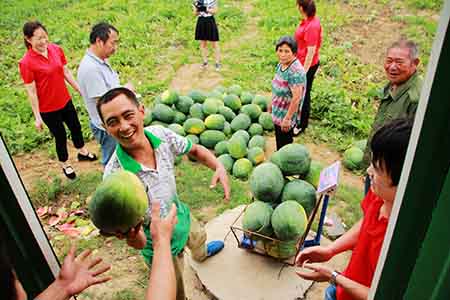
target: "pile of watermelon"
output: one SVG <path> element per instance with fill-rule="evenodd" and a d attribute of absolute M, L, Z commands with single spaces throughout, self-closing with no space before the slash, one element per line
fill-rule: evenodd
<path fill-rule="evenodd" d="M 237 178 L 245 180 L 249 177 L 253 168 L 265 160 L 265 140 L 263 136 L 265 132 L 274 130 L 271 114 L 266 111 L 271 99 L 264 96 L 258 95 L 245 91 L 238 85 L 232 85 L 228 88 L 218 87 L 208 93 L 192 89 L 187 95 L 179 95 L 176 91 L 168 90 L 158 96 L 152 109 L 147 111 L 144 121 L 144 125 L 162 125 L 187 138 L 194 144 L 200 144 L 212 150 L 230 174 Z"/>
<path fill-rule="evenodd" d="M 249 179 L 250 189 L 255 200 L 246 208 L 242 222 L 243 229 L 263 235 L 262 241 L 267 254 L 280 259 L 286 259 L 296 254 L 298 241 L 304 233 L 306 229 L 308 217 L 311 213 L 316 203 L 316 188 L 319 176 L 323 166 L 317 162 L 311 160 L 309 152 L 305 146 L 300 144 L 288 144 L 272 155 L 269 162 L 265 162 L 255 167 Z M 258 239 L 259 235 L 252 235 L 252 239 Z"/>

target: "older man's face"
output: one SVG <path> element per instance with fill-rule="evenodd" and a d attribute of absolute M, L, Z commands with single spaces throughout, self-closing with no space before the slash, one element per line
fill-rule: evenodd
<path fill-rule="evenodd" d="M 410 56 L 410 50 L 407 48 L 391 48 L 387 53 L 384 64 L 384 68 L 389 81 L 395 85 L 399 85 L 407 81 L 415 72 L 417 68 L 419 61 L 418 59 L 413 60 Z"/>

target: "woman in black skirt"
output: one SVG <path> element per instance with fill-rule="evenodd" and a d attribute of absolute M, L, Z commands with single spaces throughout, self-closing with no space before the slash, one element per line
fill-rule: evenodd
<path fill-rule="evenodd" d="M 220 51 L 218 43 L 219 39 L 219 35 L 217 26 L 215 20 L 214 16 L 217 12 L 218 8 L 217 4 L 217 0 L 195 0 L 193 6 L 194 12 L 197 17 L 197 23 L 195 33 L 195 40 L 199 40 L 200 44 L 201 52 L 203 60 L 202 67 L 205 68 L 208 66 L 208 53 L 207 42 L 210 42 L 215 51 L 215 68 L 217 71 L 220 70 Z"/>

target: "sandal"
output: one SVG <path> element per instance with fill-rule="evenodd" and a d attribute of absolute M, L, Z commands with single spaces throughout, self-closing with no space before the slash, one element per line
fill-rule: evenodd
<path fill-rule="evenodd" d="M 61 169 L 63 169 L 63 172 L 66 177 L 70 179 L 74 179 L 76 178 L 76 174 L 72 166 L 68 165 L 70 166 L 65 166 Z"/>
<path fill-rule="evenodd" d="M 77 156 L 79 161 L 93 161 L 97 160 L 97 156 L 95 154 L 88 152 L 88 154 L 84 155 L 85 154 L 78 153 L 78 155 Z"/>

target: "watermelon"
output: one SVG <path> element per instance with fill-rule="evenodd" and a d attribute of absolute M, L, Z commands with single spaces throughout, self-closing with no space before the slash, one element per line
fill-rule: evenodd
<path fill-rule="evenodd" d="M 183 126 L 182 126 L 178 124 L 170 124 L 168 127 L 168 129 L 172 130 L 172 131 L 181 136 L 185 136 L 186 134 L 184 130 Z"/>
<path fill-rule="evenodd" d="M 224 116 L 226 120 L 226 121 L 231 122 L 236 116 L 232 109 L 226 106 L 220 106 L 218 112 L 220 114 Z"/>
<path fill-rule="evenodd" d="M 302 180 L 294 179 L 286 184 L 282 192 L 281 201 L 284 202 L 289 200 L 293 200 L 301 204 L 305 211 L 307 215 L 311 215 L 310 214 L 314 208 L 316 201 L 316 191 L 313 185 L 307 182 Z"/>
<path fill-rule="evenodd" d="M 245 157 L 247 154 L 247 149 L 245 141 L 241 138 L 237 137 L 232 137 L 228 142 L 228 152 L 233 158 L 238 159 Z"/>
<path fill-rule="evenodd" d="M 206 95 L 202 92 L 198 90 L 191 90 L 188 94 L 187 96 L 191 98 L 194 102 L 199 103 L 203 103 L 206 98 Z"/>
<path fill-rule="evenodd" d="M 204 102 L 202 108 L 204 115 L 207 116 L 214 114 L 215 114 L 218 112 L 220 105 L 220 101 L 214 98 L 207 98 Z"/>
<path fill-rule="evenodd" d="M 210 98 L 223 99 L 223 93 L 219 92 L 221 91 L 214 90 L 210 92 L 207 95 L 208 98 Z"/>
<path fill-rule="evenodd" d="M 249 104 L 242 106 L 242 108 L 240 109 L 240 113 L 244 113 L 248 115 L 252 120 L 257 120 L 261 114 L 262 112 L 261 108 L 258 105 L 254 104 Z"/>
<path fill-rule="evenodd" d="M 226 96 L 225 96 L 223 100 L 225 105 L 231 109 L 236 112 L 240 110 L 241 106 L 242 106 L 241 101 L 238 96 L 234 95 L 235 94 L 231 94 Z"/>
<path fill-rule="evenodd" d="M 261 163 L 265 160 L 265 154 L 263 149 L 259 147 L 253 147 L 255 148 L 250 148 L 248 151 L 247 157 L 255 166 Z"/>
<path fill-rule="evenodd" d="M 237 178 L 247 180 L 250 175 L 252 171 L 253 167 L 253 165 L 249 160 L 245 158 L 241 158 L 236 161 L 233 166 L 232 171 L 233 176 Z"/>
<path fill-rule="evenodd" d="M 153 118 L 162 122 L 167 123 L 172 123 L 173 120 L 175 116 L 175 113 L 172 108 L 164 104 L 156 104 L 153 109 L 152 114 Z"/>
<path fill-rule="evenodd" d="M 219 155 L 227 154 L 228 152 L 228 141 L 223 140 L 223 141 L 218 142 L 215 146 L 214 149 L 216 156 L 221 156 Z"/>
<path fill-rule="evenodd" d="M 176 109 L 181 112 L 185 114 L 188 114 L 190 110 L 190 108 L 194 103 L 194 101 L 188 96 L 180 96 L 178 101 L 175 105 Z"/>
<path fill-rule="evenodd" d="M 185 137 L 190 140 L 192 144 L 199 144 L 199 139 L 196 135 L 190 134 Z"/>
<path fill-rule="evenodd" d="M 145 110 L 144 122 L 144 126 L 149 126 L 152 122 L 153 121 L 152 112 L 149 110 Z"/>
<path fill-rule="evenodd" d="M 204 122 L 206 127 L 206 128 L 216 130 L 223 130 L 224 128 L 225 120 L 224 116 L 223 116 L 219 114 L 212 114 L 207 117 L 206 118 Z"/>
<path fill-rule="evenodd" d="M 359 140 L 354 143 L 353 146 L 358 148 L 364 152 L 367 146 L 367 139 L 362 139 L 364 140 Z"/>
<path fill-rule="evenodd" d="M 214 130 L 205 130 L 200 136 L 200 143 L 204 146 L 210 149 L 214 149 L 214 148 L 218 142 L 226 140 L 225 139 L 225 135 L 222 131 Z"/>
<path fill-rule="evenodd" d="M 242 93 L 240 97 L 242 105 L 250 104 L 254 98 L 254 95 L 252 93 L 246 91 L 242 92 Z"/>
<path fill-rule="evenodd" d="M 360 149 L 356 147 L 351 147 L 344 152 L 343 159 L 343 165 L 350 170 L 355 170 L 361 168 L 363 160 L 364 152 Z"/>
<path fill-rule="evenodd" d="M 252 137 L 256 135 L 263 135 L 263 131 L 264 133 L 262 126 L 258 123 L 253 123 L 248 130 L 249 133 Z"/>
<path fill-rule="evenodd" d="M 106 177 L 103 182 L 99 184 L 94 193 L 88 207 L 90 217 L 95 226 L 105 233 L 125 233 L 142 221 L 147 210 L 148 206 L 148 200 L 144 186 L 138 177 L 130 171 L 120 170 Z"/>
<path fill-rule="evenodd" d="M 271 222 L 273 229 L 277 238 L 283 241 L 289 241 L 298 240 L 304 233 L 306 229 L 308 221 L 304 208 L 296 201 L 285 201 L 277 206 L 274 211 L 272 215 Z"/>
<path fill-rule="evenodd" d="M 273 233 L 271 226 L 271 217 L 273 212 L 273 208 L 268 204 L 264 202 L 260 201 L 254 201 L 253 203 L 249 204 L 245 210 L 242 220 L 242 226 L 244 230 L 246 230 L 264 235 L 269 236 Z M 253 239 L 257 236 L 252 236 Z"/>
<path fill-rule="evenodd" d="M 284 179 L 281 171 L 275 164 L 268 162 L 264 162 L 256 167 L 253 171 L 250 178 L 250 189 L 254 197 L 259 200 L 266 202 L 276 202 L 281 194 L 284 184 Z"/>
<path fill-rule="evenodd" d="M 279 157 L 279 164 L 280 168 L 285 176 L 294 175 L 301 175 L 305 176 L 309 170 L 311 160 L 308 149 L 304 145 L 293 143 L 284 146 L 276 152 Z"/>
<path fill-rule="evenodd" d="M 292 257 L 297 254 L 297 240 L 289 241 L 282 241 L 264 240 L 264 248 L 267 254 L 272 257 L 282 260 L 288 259 L 288 258 Z"/>
<path fill-rule="evenodd" d="M 269 98 L 266 97 L 261 95 L 256 95 L 252 101 L 252 103 L 258 105 L 261 109 L 263 112 L 267 111 L 267 107 L 268 107 L 270 101 Z"/>
<path fill-rule="evenodd" d="M 161 102 L 166 105 L 170 106 L 174 104 L 178 101 L 179 97 L 178 93 L 176 91 L 170 90 L 165 90 L 161 95 Z"/>
<path fill-rule="evenodd" d="M 264 130 L 271 131 L 275 128 L 273 123 L 272 116 L 270 113 L 266 112 L 262 112 L 258 119 L 258 123 L 262 126 Z"/>
<path fill-rule="evenodd" d="M 227 89 L 225 87 L 218 85 L 220 86 L 218 86 L 213 90 L 215 91 L 222 94 L 222 95 L 226 93 Z"/>
<path fill-rule="evenodd" d="M 241 95 L 242 91 L 242 90 L 241 86 L 240 86 L 236 84 L 232 85 L 227 89 L 229 90 L 227 90 L 229 94 L 233 94 L 239 96 Z"/>
<path fill-rule="evenodd" d="M 310 166 L 310 168 L 305 178 L 305 181 L 310 182 L 308 183 L 312 184 L 316 189 L 319 183 L 320 175 L 320 174 L 324 167 L 320 162 L 313 160 L 312 159 Z"/>
<path fill-rule="evenodd" d="M 270 158 L 270 161 L 279 167 L 281 171 L 281 162 L 280 153 L 277 151 L 273 153 Z"/>
<path fill-rule="evenodd" d="M 241 129 L 243 130 L 247 130 L 251 124 L 251 120 L 249 116 L 245 114 L 239 114 L 233 120 L 230 125 L 231 125 L 232 130 L 235 132 Z"/>
<path fill-rule="evenodd" d="M 230 156 L 232 155 L 226 154 L 222 154 L 217 158 L 222 164 L 227 171 L 227 172 L 231 172 L 233 167 L 234 161 L 234 159 Z"/>
<path fill-rule="evenodd" d="M 183 127 L 186 133 L 190 134 L 194 134 L 196 135 L 200 134 L 205 130 L 205 126 L 202 120 L 195 118 L 188 118 L 184 123 Z"/>
<path fill-rule="evenodd" d="M 196 104 L 192 105 L 189 111 L 189 113 L 192 118 L 195 118 L 203 120 L 205 116 L 204 117 L 203 108 L 202 104 L 198 103 L 194 103 Z"/>
<path fill-rule="evenodd" d="M 232 132 L 231 126 L 230 123 L 229 123 L 226 121 L 225 120 L 224 127 L 223 131 L 226 136 L 229 136 Z"/>
<path fill-rule="evenodd" d="M 232 136 L 233 137 L 237 137 L 241 138 L 245 141 L 245 145 L 247 145 L 249 141 L 250 137 L 249 133 L 247 131 L 243 130 L 239 130 L 235 132 Z"/>
<path fill-rule="evenodd" d="M 168 127 L 169 124 L 156 120 L 154 120 L 153 122 L 152 120 L 151 126 L 159 126 Z"/>
<path fill-rule="evenodd" d="M 263 136 L 261 135 L 255 135 L 249 140 L 248 144 L 248 148 L 259 147 L 265 150 L 265 140 Z"/>
<path fill-rule="evenodd" d="M 181 112 L 177 111 L 176 110 L 174 117 L 173 122 L 181 125 L 185 122 L 186 118 L 186 115 Z"/>

